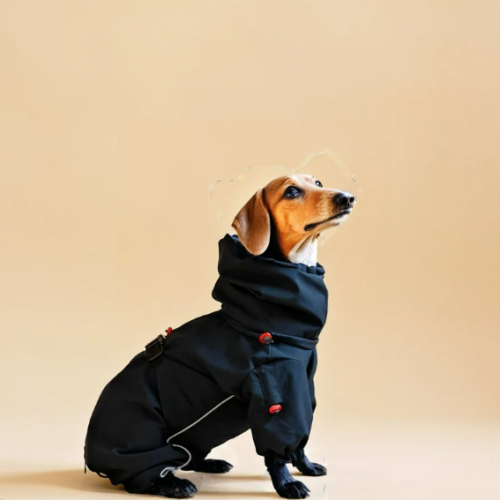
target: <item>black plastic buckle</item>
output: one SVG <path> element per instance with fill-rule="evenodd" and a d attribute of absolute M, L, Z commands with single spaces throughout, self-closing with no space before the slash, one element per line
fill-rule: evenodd
<path fill-rule="evenodd" d="M 149 362 L 159 357 L 163 353 L 164 347 L 164 342 L 166 337 L 163 335 L 159 335 L 158 337 L 149 343 L 145 347 L 145 356 Z"/>

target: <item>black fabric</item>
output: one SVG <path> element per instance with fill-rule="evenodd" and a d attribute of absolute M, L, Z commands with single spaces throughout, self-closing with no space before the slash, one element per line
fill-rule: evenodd
<path fill-rule="evenodd" d="M 165 341 L 163 355 L 149 362 L 142 351 L 103 390 L 92 413 L 85 442 L 85 460 L 90 470 L 107 475 L 113 484 L 123 483 L 129 491 L 144 491 L 158 476 L 164 466 L 185 464 L 188 455 L 173 443 L 187 448 L 196 459 L 202 459 L 214 448 L 250 429 L 258 454 L 278 463 L 290 462 L 293 453 L 307 443 L 316 404 L 313 379 L 317 364 L 316 344 L 327 317 L 328 293 L 324 283 L 324 269 L 319 263 L 315 266 L 280 261 L 250 254 L 235 235 L 226 234 L 219 242 L 219 276 L 211 296 L 222 305 L 219 310 L 196 318 L 174 329 Z M 273 343 L 262 344 L 258 336 L 267 331 L 273 336 Z M 232 397 L 194 426 L 181 432 L 231 396 Z M 282 406 L 281 412 L 271 414 L 268 408 L 276 403 Z M 167 438 L 180 433 L 167 444 Z"/>

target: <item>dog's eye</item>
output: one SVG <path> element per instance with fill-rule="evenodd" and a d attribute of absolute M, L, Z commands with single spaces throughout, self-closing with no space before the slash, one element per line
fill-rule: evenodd
<path fill-rule="evenodd" d="M 288 186 L 284 193 L 284 197 L 287 198 L 294 198 L 300 195 L 301 191 L 300 189 L 294 186 Z"/>
<path fill-rule="evenodd" d="M 323 187 L 322 183 L 320 182 L 322 181 L 316 180 L 315 183 L 317 186 L 322 187 Z"/>

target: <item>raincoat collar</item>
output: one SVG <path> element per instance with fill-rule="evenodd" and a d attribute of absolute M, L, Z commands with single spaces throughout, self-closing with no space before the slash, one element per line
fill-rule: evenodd
<path fill-rule="evenodd" d="M 311 266 L 301 263 L 291 263 L 249 253 L 236 235 L 226 234 L 219 242 L 219 260 L 218 265 L 219 277 L 212 291 L 212 297 L 221 304 L 221 314 L 230 325 L 242 333 L 257 337 L 264 332 L 269 332 L 277 340 L 308 349 L 315 348 L 319 335 L 326 321 L 328 304 L 328 292 L 324 282 L 325 270 L 321 264 Z"/>

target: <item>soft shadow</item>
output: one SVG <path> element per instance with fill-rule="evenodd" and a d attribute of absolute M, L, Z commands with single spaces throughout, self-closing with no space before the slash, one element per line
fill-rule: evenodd
<path fill-rule="evenodd" d="M 0 475 L 0 482 L 7 484 L 15 484 L 26 485 L 30 484 L 52 486 L 56 487 L 82 491 L 87 491 L 99 493 L 119 493 L 128 494 L 122 486 L 113 486 L 108 479 L 101 478 L 95 474 L 90 472 L 84 473 L 83 470 L 48 470 L 50 471 L 31 472 L 4 474 Z"/>
<path fill-rule="evenodd" d="M 203 474 L 198 483 L 195 476 L 189 477 L 188 473 L 180 472 L 178 476 L 192 480 L 198 486 L 198 492 L 195 497 L 215 497 L 236 499 L 245 497 L 257 499 L 262 498 L 279 498 L 274 491 L 263 491 L 259 488 L 249 488 L 247 483 L 245 489 L 234 490 L 234 486 L 239 481 L 267 481 L 271 487 L 271 481 L 269 475 L 264 474 L 256 475 L 235 474 L 231 472 L 224 474 Z M 226 490 L 225 484 L 231 485 Z"/>
<path fill-rule="evenodd" d="M 236 498 L 241 497 L 264 498 L 270 498 L 279 499 L 278 495 L 274 492 L 270 492 L 234 491 L 206 491 L 200 490 L 196 495 L 196 497 L 201 496 L 208 496 L 225 497 Z"/>
<path fill-rule="evenodd" d="M 259 475 L 241 475 L 229 473 L 228 473 L 223 476 L 225 478 L 239 480 L 255 480 L 266 481 L 270 481 L 270 476 L 265 474 Z"/>
<path fill-rule="evenodd" d="M 47 470 L 49 471 L 20 472 L 0 475 L 0 482 L 4 484 L 30 485 L 42 485 L 81 491 L 109 494 L 111 493 L 129 495 L 122 485 L 113 486 L 108 479 L 101 478 L 94 473 L 90 472 L 84 473 L 83 470 Z M 215 491 L 203 491 L 203 479 L 197 483 L 201 486 L 199 493 L 195 496 L 225 497 L 223 498 L 241 497 L 266 498 L 278 498 L 275 492 L 250 491 L 224 491 L 221 484 L 221 490 Z M 224 480 L 230 479 L 239 480 L 269 480 L 269 477 L 265 475 L 244 475 L 228 474 L 224 476 Z M 178 476 L 188 478 L 189 477 L 196 483 L 196 474 L 183 473 Z"/>

